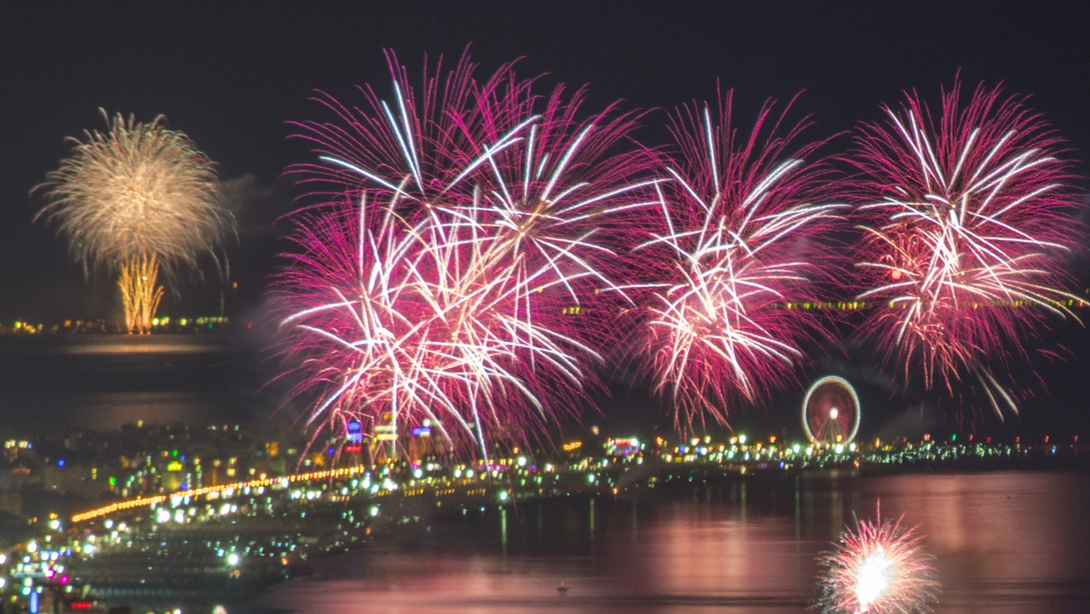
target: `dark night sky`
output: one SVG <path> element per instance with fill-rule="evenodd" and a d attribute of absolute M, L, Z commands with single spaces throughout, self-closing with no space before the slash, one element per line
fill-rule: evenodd
<path fill-rule="evenodd" d="M 567 3 L 554 2 L 430 3 L 402 2 L 306 3 L 285 10 L 272 3 L 95 3 L 5 2 L 0 10 L 0 201 L 0 321 L 108 316 L 112 307 L 113 285 L 102 277 L 88 284 L 49 229 L 30 222 L 42 202 L 28 193 L 66 153 L 65 137 L 103 126 L 97 107 L 147 120 L 162 112 L 171 127 L 185 131 L 220 166 L 221 178 L 233 186 L 242 244 L 230 250 L 232 275 L 242 287 L 227 308 L 237 315 L 255 306 L 279 245 L 273 220 L 287 209 L 295 193 L 279 176 L 286 165 L 311 159 L 303 146 L 289 141 L 286 121 L 322 116 L 308 97 L 315 88 L 355 101 L 354 85 L 373 82 L 381 93 L 389 88 L 382 48 L 392 48 L 417 75 L 425 52 L 456 57 L 469 42 L 483 73 L 521 55 L 520 74 L 550 73 L 550 81 L 591 85 L 590 109 L 622 97 L 630 107 L 663 108 L 713 96 L 716 79 L 738 91 L 741 117 L 751 117 L 764 97 L 785 98 L 806 89 L 799 108 L 815 114 L 818 124 L 811 136 L 821 137 L 851 129 L 857 121 L 878 119 L 881 102 L 899 102 L 902 89 L 917 88 L 933 101 L 959 69 L 966 83 L 1005 81 L 1009 92 L 1026 93 L 1072 144 L 1074 158 L 1090 161 L 1090 3 L 753 2 Z M 220 290 L 212 283 L 183 285 L 184 304 L 168 299 L 164 312 L 215 311 Z M 649 116 L 643 138 L 653 142 L 661 136 L 662 113 Z M 1062 369 L 1077 373 L 1090 355 L 1082 351 Z"/>

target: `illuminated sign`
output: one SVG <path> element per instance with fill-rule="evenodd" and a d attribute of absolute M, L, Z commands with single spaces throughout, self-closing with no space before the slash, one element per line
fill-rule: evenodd
<path fill-rule="evenodd" d="M 580 449 L 582 446 L 582 441 L 575 441 L 573 442 L 567 443 L 562 446 L 564 451 L 572 451 Z"/>
<path fill-rule="evenodd" d="M 357 444 L 362 441 L 361 423 L 357 420 L 353 419 L 346 424 L 347 434 L 345 438 L 345 442 Z"/>
<path fill-rule="evenodd" d="M 640 449 L 640 443 L 637 438 L 612 439 L 608 440 L 605 447 L 615 456 L 625 456 L 637 453 Z"/>
<path fill-rule="evenodd" d="M 182 463 L 177 461 L 172 461 L 166 465 L 166 470 L 169 472 L 179 472 L 183 471 L 184 467 Z"/>
<path fill-rule="evenodd" d="M 90 610 L 93 606 L 93 602 L 89 601 L 74 601 L 69 604 L 69 609 L 74 610 Z"/>
<path fill-rule="evenodd" d="M 431 427 L 425 426 L 420 427 L 416 427 L 412 429 L 412 433 L 413 437 L 419 437 L 423 438 L 430 437 L 432 431 Z"/>
<path fill-rule="evenodd" d="M 343 453 L 358 453 L 362 451 L 362 445 L 358 444 L 351 444 L 343 446 Z"/>

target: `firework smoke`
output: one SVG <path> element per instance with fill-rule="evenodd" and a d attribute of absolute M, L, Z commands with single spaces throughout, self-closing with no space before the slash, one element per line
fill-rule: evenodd
<path fill-rule="evenodd" d="M 234 226 L 232 215 L 219 205 L 220 195 L 214 167 L 185 134 L 163 128 L 161 116 L 149 123 L 138 123 L 131 115 L 127 121 L 119 114 L 112 120 L 102 111 L 110 127 L 109 132 L 86 131 L 84 141 L 73 140 L 73 153 L 46 177 L 48 203 L 36 216 L 56 225 L 57 231 L 68 243 L 72 258 L 83 265 L 87 274 L 97 269 L 118 270 L 128 332 L 148 333 L 162 292 L 156 281 L 160 267 L 169 273 L 182 264 L 194 265 L 202 253 L 215 259 L 214 251 L 224 233 Z"/>

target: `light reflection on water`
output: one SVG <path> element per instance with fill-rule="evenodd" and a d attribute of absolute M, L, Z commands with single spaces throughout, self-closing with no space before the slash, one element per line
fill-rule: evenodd
<path fill-rule="evenodd" d="M 99 355 L 130 354 L 187 354 L 217 352 L 226 350 L 222 338 L 200 335 L 105 335 L 89 334 L 51 337 L 9 337 L 0 342 L 0 354 L 20 354 Z"/>
<path fill-rule="evenodd" d="M 108 344 L 92 344 L 70 345 L 56 350 L 61 353 L 76 355 L 143 354 L 190 354 L 211 352 L 223 349 L 213 344 L 180 343 L 160 344 L 147 342 L 144 337 L 134 337 L 126 343 Z"/>
<path fill-rule="evenodd" d="M 262 396 L 257 392 L 270 378 L 253 352 L 227 338 L 208 335 L 164 335 L 142 336 L 112 335 L 73 335 L 58 337 L 0 337 L 0 422 L 6 427 L 24 430 L 31 436 L 44 430 L 73 427 L 100 430 L 115 429 L 128 422 L 163 423 L 181 421 L 194 425 L 265 421 L 278 404 L 271 394 Z"/>
<path fill-rule="evenodd" d="M 193 425 L 201 425 L 245 421 L 251 419 L 241 410 L 248 400 L 244 396 L 216 391 L 197 392 L 183 391 L 149 391 L 145 392 L 120 392 L 80 393 L 69 398 L 55 409 L 67 415 L 67 426 L 92 430 L 108 430 L 120 428 L 124 424 L 141 421 L 147 424 L 181 422 Z"/>
<path fill-rule="evenodd" d="M 837 473 L 740 482 L 681 491 L 672 497 L 649 500 L 565 500 L 470 514 L 454 522 L 438 522 L 426 537 L 391 548 L 365 550 L 322 562 L 318 575 L 274 587 L 261 601 L 264 606 L 306 612 L 424 612 L 455 613 L 606 612 L 620 609 L 636 612 L 801 612 L 809 600 L 816 571 L 814 560 L 855 513 L 871 519 L 879 497 L 883 515 L 920 526 L 925 548 L 934 555 L 943 591 L 937 612 L 949 614 L 1087 612 L 1090 595 L 1090 475 L 1020 472 L 863 478 Z M 248 353 L 204 338 L 122 337 L 60 339 L 0 339 L 0 419 L 6 427 L 113 429 L 128 421 L 195 423 L 265 420 L 277 403 L 254 393 L 268 379 Z M 563 597 L 556 589 L 562 580 L 568 590 Z"/>
<path fill-rule="evenodd" d="M 274 587 L 261 600 L 262 605 L 302 612 L 374 612 L 499 613 L 631 611 L 644 613 L 731 612 L 802 612 L 812 594 L 817 558 L 853 514 L 872 519 L 879 497 L 883 516 L 920 526 L 925 548 L 934 555 L 943 590 L 936 613 L 1085 612 L 1090 598 L 1090 476 L 1080 473 L 1007 472 L 947 475 L 910 475 L 864 479 L 845 474 L 811 475 L 698 488 L 655 500 L 574 500 L 523 504 L 519 510 L 471 512 L 463 519 L 435 523 L 434 531 L 394 547 L 379 546 L 321 561 L 316 575 Z M 561 581 L 568 590 L 563 596 L 557 589 Z"/>

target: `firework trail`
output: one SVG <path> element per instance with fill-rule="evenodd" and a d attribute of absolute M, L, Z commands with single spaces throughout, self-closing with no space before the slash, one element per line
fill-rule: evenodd
<path fill-rule="evenodd" d="M 1063 290 L 1069 279 L 1064 269 L 1077 237 L 1068 214 L 1072 206 L 1067 164 L 1057 158 L 1061 142 L 1040 115 L 1027 109 L 1019 98 L 1004 98 L 999 88 L 978 87 L 965 107 L 961 103 L 957 81 L 952 90 L 943 93 L 941 114 L 936 124 L 927 105 L 913 92 L 899 109 L 886 108 L 887 123 L 863 126 L 853 160 L 861 175 L 856 185 L 857 211 L 864 237 L 856 258 L 862 290 L 858 297 L 876 305 L 860 330 L 875 339 L 887 362 L 897 365 L 906 378 L 918 367 L 929 390 L 938 379 L 951 391 L 954 383 L 971 374 L 980 383 L 997 415 L 1002 419 L 1001 404 L 1017 412 L 1015 400 L 996 380 L 985 363 L 990 359 L 1000 362 L 1011 353 L 1027 356 L 1023 344 L 1052 314 L 1075 317 L 1068 307 L 1079 299 Z"/>
<path fill-rule="evenodd" d="M 818 561 L 821 572 L 818 583 L 819 594 L 813 607 L 826 614 L 917 614 L 931 612 L 939 590 L 930 556 L 924 553 L 914 532 L 915 528 L 903 529 L 900 522 L 882 522 L 879 512 L 876 522 L 856 521 L 855 529 L 846 528 L 837 541 L 836 551 L 823 555 Z"/>
<path fill-rule="evenodd" d="M 731 93 L 725 95 L 716 110 L 694 106 L 681 108 L 673 118 L 672 132 L 681 153 L 676 161 L 669 161 L 664 172 L 672 181 L 657 187 L 658 204 L 650 238 L 637 248 L 642 268 L 653 276 L 642 288 L 647 321 L 641 349 L 652 378 L 655 393 L 670 400 L 677 425 L 687 428 L 708 417 L 724 423 L 739 401 L 753 402 L 785 382 L 804 357 L 799 346 L 817 330 L 812 312 L 787 309 L 789 301 L 805 301 L 816 294 L 815 280 L 835 268 L 836 258 L 826 258 L 820 270 L 814 263 L 819 254 L 832 255 L 819 241 L 839 217 L 840 205 L 827 204 L 829 171 L 821 161 L 807 162 L 819 144 L 794 145 L 807 121 L 780 130 L 791 104 L 775 115 L 771 101 L 763 107 L 750 134 L 740 139 L 731 118 Z"/>
<path fill-rule="evenodd" d="M 338 200 L 346 190 L 370 189 L 385 196 L 395 194 L 401 214 L 409 217 L 429 211 L 436 205 L 453 200 L 464 202 L 473 185 L 465 180 L 489 160 L 489 156 L 510 145 L 518 138 L 515 133 L 492 141 L 490 121 L 502 122 L 504 118 L 489 118 L 479 101 L 495 96 L 510 74 L 510 65 L 503 67 L 483 84 L 473 77 L 477 67 L 465 54 L 450 72 L 443 73 L 441 58 L 431 73 L 425 61 L 423 86 L 418 93 L 404 68 L 391 51 L 386 56 L 393 83 L 393 95 L 388 102 L 369 85 L 358 88 L 366 103 L 362 106 L 347 106 L 330 95 L 320 93 L 313 99 L 333 113 L 334 122 L 305 121 L 294 124 L 300 130 L 296 137 L 308 141 L 320 159 L 319 163 L 295 165 L 292 170 L 303 184 L 315 184 L 315 194 Z M 503 123 L 503 128 L 519 132 L 520 126 Z"/>
<path fill-rule="evenodd" d="M 309 123 L 300 125 L 329 168 L 306 166 L 295 169 L 341 193 L 354 205 L 308 208 L 299 213 L 295 240 L 302 250 L 281 273 L 276 292 L 283 354 L 299 378 L 295 394 L 313 400 L 310 419 L 316 433 L 351 416 L 372 427 L 392 425 L 397 433 L 428 420 L 452 448 L 464 450 L 470 442 L 487 459 L 490 444 L 526 442 L 575 410 L 597 384 L 592 367 L 601 358 L 582 323 L 572 316 L 615 288 L 608 271 L 614 252 L 595 225 L 617 212 L 639 205 L 638 195 L 648 184 L 632 180 L 642 169 L 641 156 L 606 152 L 633 128 L 633 116 L 600 114 L 585 121 L 576 120 L 581 94 L 565 102 L 559 89 L 542 100 L 531 92 L 532 81 L 518 81 L 506 65 L 481 86 L 471 77 L 472 68 L 465 59 L 443 80 L 440 73 L 426 80 L 422 106 L 391 55 L 395 101 L 393 108 L 368 90 L 370 114 L 323 99 L 345 125 Z"/>
<path fill-rule="evenodd" d="M 137 123 L 131 115 L 127 121 L 119 114 L 111 120 L 103 110 L 109 132 L 86 131 L 84 141 L 73 139 L 73 152 L 56 170 L 49 173 L 43 186 L 49 202 L 36 216 L 56 225 L 58 234 L 67 240 L 72 258 L 83 265 L 87 274 L 96 269 L 118 270 L 128 332 L 148 333 L 162 292 L 156 281 L 160 267 L 169 274 L 182 264 L 194 266 L 202 253 L 216 260 L 215 250 L 222 236 L 235 226 L 232 215 L 220 206 L 221 197 L 214 167 L 185 134 L 163 128 L 161 115 L 149 123 Z"/>

